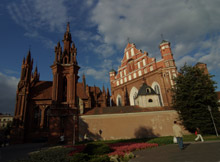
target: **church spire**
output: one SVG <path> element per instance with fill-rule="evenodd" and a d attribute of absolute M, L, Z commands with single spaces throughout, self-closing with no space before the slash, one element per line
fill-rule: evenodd
<path fill-rule="evenodd" d="M 70 25 L 68 21 L 66 31 L 64 35 L 63 41 L 64 45 L 64 52 L 65 50 L 68 55 L 70 53 L 70 49 L 72 41 L 72 39 L 70 31 Z"/>
<path fill-rule="evenodd" d="M 70 23 L 68 21 L 67 26 L 67 27 L 66 31 L 69 32 L 70 32 Z"/>
<path fill-rule="evenodd" d="M 84 91 L 86 91 L 86 81 L 85 74 L 83 72 L 83 76 L 82 80 Z"/>
<path fill-rule="evenodd" d="M 103 83 L 102 91 L 105 96 L 106 94 L 104 84 Z"/>
<path fill-rule="evenodd" d="M 27 56 L 25 64 L 26 62 L 26 64 L 30 64 L 31 62 L 31 53 L 29 49 Z"/>

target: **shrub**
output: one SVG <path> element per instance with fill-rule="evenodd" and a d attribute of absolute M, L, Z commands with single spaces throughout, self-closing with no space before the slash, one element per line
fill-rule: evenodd
<path fill-rule="evenodd" d="M 69 157 L 69 162 L 110 162 L 110 158 L 106 155 L 102 156 L 96 155 L 91 156 L 93 155 L 89 155 L 84 153 L 77 153 L 73 155 L 74 156 Z"/>
<path fill-rule="evenodd" d="M 125 160 L 123 161 L 128 161 L 136 156 L 131 152 L 130 153 L 126 153 L 123 158 Z"/>
<path fill-rule="evenodd" d="M 74 156 L 69 157 L 70 162 L 89 162 L 87 161 L 91 158 L 87 155 L 89 154 L 80 153 L 76 153 L 75 155 L 74 153 Z"/>
<path fill-rule="evenodd" d="M 91 155 L 103 155 L 111 152 L 112 151 L 110 147 L 108 145 L 100 143 L 96 144 L 92 143 L 88 144 L 87 144 L 83 152 L 88 154 Z"/>
<path fill-rule="evenodd" d="M 65 148 L 61 147 L 59 148 L 52 148 L 47 150 L 43 150 L 36 153 L 31 154 L 29 157 L 30 161 L 35 162 L 35 161 L 37 162 L 41 161 L 48 162 L 54 161 L 52 162 L 58 162 L 63 161 L 63 162 L 67 161 L 67 157 L 68 157 L 67 155 L 71 149 L 69 148 Z"/>
<path fill-rule="evenodd" d="M 68 153 L 73 149 L 71 148 L 67 148 L 59 147 L 57 148 L 50 148 L 46 150 L 42 150 L 34 152 L 29 154 L 29 157 L 25 159 L 18 160 L 12 161 L 15 162 L 40 162 L 38 161 L 43 162 L 66 162 L 70 161 L 68 159 L 68 155 L 67 157 Z"/>
<path fill-rule="evenodd" d="M 89 162 L 110 162 L 110 160 L 109 156 L 105 155 L 103 156 L 95 156 L 90 159 Z"/>

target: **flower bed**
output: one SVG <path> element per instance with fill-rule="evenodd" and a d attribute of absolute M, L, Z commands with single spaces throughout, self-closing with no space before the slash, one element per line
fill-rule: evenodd
<path fill-rule="evenodd" d="M 135 143 L 129 142 L 131 143 L 123 143 L 107 144 L 111 147 L 110 148 L 114 150 L 114 151 L 108 154 L 108 155 L 112 156 L 110 155 L 117 155 L 122 156 L 126 153 L 127 153 L 137 150 L 149 148 L 156 147 L 159 145 L 155 143 Z M 85 147 L 85 145 L 78 145 L 74 146 L 70 146 L 76 149 L 68 154 L 71 156 L 75 154 L 75 153 L 79 153 L 83 152 L 83 151 Z M 67 145 L 66 147 L 68 147 Z"/>
<path fill-rule="evenodd" d="M 155 143 L 118 143 L 114 144 L 109 144 L 109 146 L 115 151 L 108 154 L 110 156 L 118 155 L 119 156 L 123 156 L 127 153 L 129 153 L 136 150 L 144 149 L 149 148 L 156 147 L 159 145 Z"/>
<path fill-rule="evenodd" d="M 74 154 L 83 152 L 84 148 L 85 150 L 85 145 L 76 145 L 74 146 L 65 146 L 68 147 L 73 147 L 74 149 L 74 151 L 71 151 L 69 154 L 69 156 L 73 156 Z"/>

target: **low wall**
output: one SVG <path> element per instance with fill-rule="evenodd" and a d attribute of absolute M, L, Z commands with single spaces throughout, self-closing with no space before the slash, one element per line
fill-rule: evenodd
<path fill-rule="evenodd" d="M 79 124 L 79 136 L 80 140 L 83 140 L 85 135 L 90 139 L 95 140 L 105 140 L 120 139 L 141 138 L 157 136 L 172 136 L 173 134 L 172 128 L 174 120 L 178 120 L 178 113 L 174 110 L 169 110 L 167 111 L 141 112 L 135 113 L 110 114 L 96 115 L 84 115 L 80 117 Z M 183 132 L 186 134 L 189 132 L 185 131 Z"/>

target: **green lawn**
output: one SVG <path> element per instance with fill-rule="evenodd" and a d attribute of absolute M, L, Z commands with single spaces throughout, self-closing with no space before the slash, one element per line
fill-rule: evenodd
<path fill-rule="evenodd" d="M 139 143 L 141 142 L 156 143 L 160 145 L 158 146 L 162 145 L 173 144 L 173 136 L 166 136 L 164 137 L 147 138 L 139 139 L 126 139 L 114 140 L 98 141 L 88 142 L 91 143 L 113 143 L 130 142 L 135 142 Z M 220 136 L 217 137 L 216 135 L 203 135 L 204 141 L 209 141 L 220 140 Z M 194 142 L 194 141 L 196 137 L 195 135 L 184 135 L 183 140 L 185 142 Z M 80 142 L 77 144 L 82 144 L 86 142 L 84 142 Z"/>

